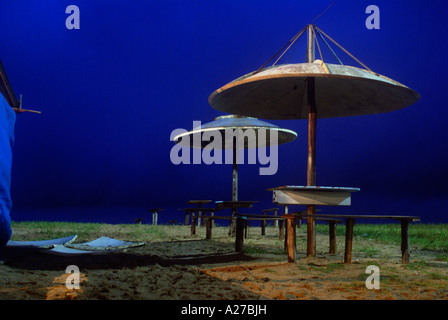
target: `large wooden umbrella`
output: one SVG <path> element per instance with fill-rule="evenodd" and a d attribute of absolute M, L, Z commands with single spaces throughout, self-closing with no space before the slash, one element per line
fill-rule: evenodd
<path fill-rule="evenodd" d="M 316 186 L 316 128 L 317 118 L 341 117 L 382 113 L 397 110 L 415 103 L 420 97 L 418 93 L 402 84 L 370 70 L 315 25 L 310 24 L 305 27 L 284 46 L 272 59 L 283 51 L 281 57 L 303 33 L 307 30 L 307 56 L 306 63 L 277 65 L 266 67 L 267 63 L 257 70 L 241 77 L 227 84 L 213 92 L 209 98 L 209 104 L 215 109 L 226 112 L 267 119 L 308 119 L 308 153 L 307 186 Z M 321 53 L 316 33 L 335 55 L 324 36 L 331 40 L 348 54 L 365 67 L 364 69 L 349 66 L 323 63 L 323 57 L 320 61 L 315 59 L 315 43 Z M 308 219 L 307 227 L 308 232 L 307 255 L 315 256 L 315 235 L 314 223 L 315 205 L 309 205 L 307 209 Z"/>

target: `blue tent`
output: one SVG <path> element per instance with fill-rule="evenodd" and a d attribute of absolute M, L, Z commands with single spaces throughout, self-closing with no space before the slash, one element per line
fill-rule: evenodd
<path fill-rule="evenodd" d="M 4 247 L 10 238 L 12 233 L 10 225 L 10 212 L 12 207 L 12 203 L 10 194 L 11 178 L 12 156 L 12 148 L 14 140 L 14 129 L 16 116 L 14 111 L 0 92 L 0 247 Z"/>

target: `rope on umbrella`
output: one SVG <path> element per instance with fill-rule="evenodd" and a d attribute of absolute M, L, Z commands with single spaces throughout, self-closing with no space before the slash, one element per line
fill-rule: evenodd
<path fill-rule="evenodd" d="M 330 51 L 331 51 L 334 56 L 338 61 L 341 65 L 344 65 L 337 55 L 336 54 L 328 43 L 322 35 L 318 30 L 316 26 L 314 24 L 315 30 L 316 32 L 325 44 Z"/>
<path fill-rule="evenodd" d="M 282 54 L 273 64 L 273 67 L 283 56 L 291 47 L 301 36 L 304 32 L 306 28 L 304 28 L 299 32 L 300 33 L 293 38 L 295 38 L 288 47 Z"/>
<path fill-rule="evenodd" d="M 287 47 L 291 42 L 295 42 L 301 35 L 306 29 L 307 27 L 306 25 L 303 29 L 290 40 L 278 51 L 266 62 L 257 70 L 253 73 L 253 75 L 258 73 L 271 61 Z M 286 51 L 285 49 L 285 52 L 289 49 L 290 45 Z"/>
<path fill-rule="evenodd" d="M 374 72 L 350 53 L 344 48 L 340 45 L 334 40 L 326 34 L 319 28 L 316 25 L 315 28 L 329 39 L 341 49 L 347 54 L 355 60 L 366 69 L 372 72 Z"/>

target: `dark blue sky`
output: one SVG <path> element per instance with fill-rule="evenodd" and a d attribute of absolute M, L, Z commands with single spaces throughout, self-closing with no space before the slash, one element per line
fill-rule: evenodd
<path fill-rule="evenodd" d="M 24 107 L 42 111 L 41 115 L 21 114 L 17 117 L 12 178 L 13 220 L 48 218 L 48 211 L 61 216 L 70 209 L 73 220 L 90 220 L 88 215 L 81 219 L 77 214 L 83 208 L 110 208 L 124 221 L 132 221 L 137 216 L 125 213 L 132 208 L 165 207 L 165 217 L 178 215 L 176 208 L 184 207 L 188 199 L 231 200 L 231 165 L 173 165 L 170 160 L 171 131 L 178 128 L 192 129 L 193 120 L 208 122 L 223 114 L 208 106 L 208 97 L 213 91 L 232 80 L 258 68 L 294 35 L 327 7 L 332 1 L 217 1 L 213 0 L 175 1 L 72 0 L 66 1 L 1 0 L 0 5 L 0 56 L 17 96 L 23 94 Z M 327 208 L 327 212 L 419 214 L 423 221 L 448 222 L 448 131 L 446 120 L 448 115 L 446 81 L 448 48 L 445 39 L 448 25 L 446 1 L 359 1 L 339 0 L 314 23 L 374 71 L 405 84 L 420 93 L 422 97 L 416 104 L 401 110 L 379 115 L 319 120 L 317 135 L 317 185 L 359 187 L 361 192 L 353 194 L 351 208 Z M 279 147 L 279 170 L 275 176 L 258 176 L 259 165 L 240 165 L 240 200 L 259 200 L 258 210 L 272 206 L 270 187 L 306 184 L 307 122 L 302 120 L 267 121 L 298 132 L 297 141 Z M 365 8 L 373 3 L 380 8 L 381 30 L 367 30 Z M 80 30 L 67 30 L 65 8 L 72 3 L 80 8 Z M 303 38 L 290 62 L 304 62 L 305 55 Z M 354 60 L 337 51 L 344 64 L 359 66 Z M 329 53 L 324 53 L 327 62 L 333 62 Z"/>

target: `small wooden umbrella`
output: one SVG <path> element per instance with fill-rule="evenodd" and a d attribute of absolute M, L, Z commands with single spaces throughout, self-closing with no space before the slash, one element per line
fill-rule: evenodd
<path fill-rule="evenodd" d="M 291 130 L 280 128 L 277 126 L 257 119 L 252 117 L 247 117 L 236 115 L 228 115 L 215 118 L 214 121 L 205 124 L 188 132 L 180 134 L 174 137 L 173 141 L 185 147 L 196 148 L 205 148 L 210 142 L 205 139 L 198 139 L 202 143 L 195 145 L 193 136 L 203 134 L 212 131 L 219 134 L 222 138 L 219 148 L 224 149 L 233 149 L 233 169 L 232 178 L 233 182 L 232 193 L 232 201 L 238 201 L 238 163 L 237 159 L 238 147 L 241 147 L 245 149 L 267 147 L 278 145 L 290 142 L 296 139 L 297 133 Z M 243 135 L 239 136 L 225 134 L 227 130 L 236 130 L 240 129 L 243 133 L 247 130 L 254 130 L 255 135 Z M 270 131 L 277 131 L 277 135 L 278 139 L 274 140 L 269 139 L 271 136 Z M 259 139 L 259 135 L 263 129 L 265 134 L 265 139 Z"/>

